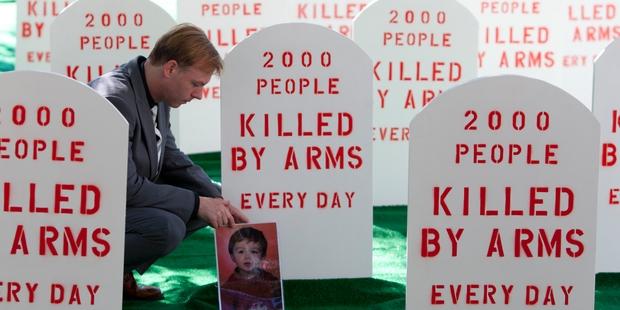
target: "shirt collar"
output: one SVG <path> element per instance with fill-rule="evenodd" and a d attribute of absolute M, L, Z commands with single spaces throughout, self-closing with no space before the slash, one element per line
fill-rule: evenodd
<path fill-rule="evenodd" d="M 146 94 L 148 103 L 150 108 L 152 108 L 157 105 L 157 102 L 155 102 L 150 93 L 150 91 L 147 83 L 145 74 L 144 65 L 146 58 L 142 57 L 141 56 L 138 60 L 139 65 L 140 69 L 140 73 L 142 78 L 143 84 Z"/>

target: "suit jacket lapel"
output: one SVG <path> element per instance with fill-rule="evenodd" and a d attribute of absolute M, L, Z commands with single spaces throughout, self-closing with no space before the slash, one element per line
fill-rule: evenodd
<path fill-rule="evenodd" d="M 155 130 L 152 117 L 152 113 L 149 106 L 142 79 L 138 62 L 138 58 L 135 58 L 130 61 L 128 68 L 135 95 L 137 110 L 141 125 L 142 132 L 149 156 L 150 168 L 150 174 L 152 178 L 157 175 L 158 167 L 157 152 Z"/>

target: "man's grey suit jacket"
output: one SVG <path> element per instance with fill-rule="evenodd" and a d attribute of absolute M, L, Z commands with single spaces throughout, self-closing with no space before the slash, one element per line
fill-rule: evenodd
<path fill-rule="evenodd" d="M 209 197 L 221 197 L 220 191 L 201 168 L 195 165 L 176 145 L 175 140 L 170 130 L 170 108 L 163 102 L 158 103 L 158 110 L 157 119 L 162 138 L 162 150 L 161 159 L 158 164 L 157 144 L 153 119 L 140 70 L 140 62 L 144 61 L 144 57 L 140 56 L 131 60 L 117 69 L 91 82 L 90 86 L 110 101 L 126 119 L 129 124 L 128 141 L 127 208 L 142 207 L 158 208 L 174 213 L 187 223 L 193 214 L 197 195 Z"/>

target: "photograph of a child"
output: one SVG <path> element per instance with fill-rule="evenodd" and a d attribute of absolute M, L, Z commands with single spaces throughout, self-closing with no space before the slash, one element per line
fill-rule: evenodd
<path fill-rule="evenodd" d="M 239 225 L 232 228 L 220 228 L 216 230 L 217 257 L 220 301 L 220 310 L 269 310 L 284 309 L 282 294 L 277 243 L 277 236 L 275 223 Z"/>

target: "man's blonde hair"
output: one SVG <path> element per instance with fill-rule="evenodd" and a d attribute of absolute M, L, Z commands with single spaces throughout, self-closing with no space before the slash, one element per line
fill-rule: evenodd
<path fill-rule="evenodd" d="M 196 65 L 202 71 L 215 74 L 219 74 L 223 68 L 223 63 L 219 54 L 202 29 L 192 24 L 187 23 L 183 23 L 174 27 L 158 39 L 148 58 L 153 65 L 161 65 L 170 60 L 175 60 L 182 68 Z"/>

